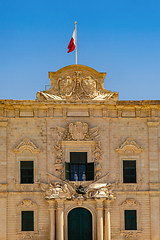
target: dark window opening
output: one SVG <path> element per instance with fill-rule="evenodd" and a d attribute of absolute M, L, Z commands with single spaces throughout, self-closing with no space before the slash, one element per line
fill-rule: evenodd
<path fill-rule="evenodd" d="M 93 162 L 89 163 L 87 163 L 87 152 L 70 152 L 70 160 L 69 164 L 68 162 L 65 163 L 66 175 L 66 179 L 72 181 L 87 181 L 94 180 L 94 164 Z"/>
<path fill-rule="evenodd" d="M 34 212 L 32 211 L 22 211 L 21 214 L 21 231 L 34 231 Z"/>
<path fill-rule="evenodd" d="M 33 163 L 34 165 L 33 161 L 21 161 L 20 164 L 20 183 L 23 184 L 30 184 L 34 183 L 34 167 Z"/>
<path fill-rule="evenodd" d="M 136 160 L 124 160 L 123 163 L 123 183 L 136 183 Z"/>
<path fill-rule="evenodd" d="M 125 217 L 124 215 L 125 219 L 125 230 L 137 230 L 137 211 L 135 210 L 125 210 L 124 213 Z"/>

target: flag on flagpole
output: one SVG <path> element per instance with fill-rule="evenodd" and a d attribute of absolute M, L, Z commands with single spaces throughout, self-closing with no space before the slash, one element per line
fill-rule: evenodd
<path fill-rule="evenodd" d="M 76 26 L 75 26 L 72 36 L 72 37 L 69 43 L 68 47 L 68 51 L 67 52 L 69 53 L 73 51 L 74 51 L 76 44 Z"/>

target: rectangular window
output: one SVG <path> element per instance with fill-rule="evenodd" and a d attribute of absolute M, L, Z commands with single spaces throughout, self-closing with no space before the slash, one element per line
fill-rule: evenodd
<path fill-rule="evenodd" d="M 125 221 L 125 230 L 137 230 L 137 211 L 135 210 L 125 210 L 124 213 L 125 217 L 124 215 Z"/>
<path fill-rule="evenodd" d="M 136 183 L 136 160 L 123 160 L 123 183 Z"/>
<path fill-rule="evenodd" d="M 20 183 L 23 184 L 30 184 L 34 183 L 34 162 L 32 161 L 21 161 L 20 164 Z"/>
<path fill-rule="evenodd" d="M 66 162 L 65 164 L 66 174 L 66 179 L 72 181 L 86 181 L 94 180 L 94 163 L 87 163 L 87 152 L 70 152 L 70 163 Z"/>
<path fill-rule="evenodd" d="M 22 211 L 21 214 L 21 231 L 34 231 L 34 212 L 32 211 Z"/>

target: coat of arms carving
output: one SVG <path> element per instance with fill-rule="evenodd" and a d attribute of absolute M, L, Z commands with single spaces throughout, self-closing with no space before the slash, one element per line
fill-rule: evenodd
<path fill-rule="evenodd" d="M 88 132 L 88 124 L 79 122 L 74 123 L 76 124 L 71 123 L 69 126 L 69 131 L 73 139 L 74 140 L 78 141 L 83 140 Z"/>

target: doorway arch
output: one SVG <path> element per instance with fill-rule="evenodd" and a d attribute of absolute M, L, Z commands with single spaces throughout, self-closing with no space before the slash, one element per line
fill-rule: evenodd
<path fill-rule="evenodd" d="M 68 215 L 68 240 L 92 240 L 92 215 L 89 210 L 86 209 L 81 207 L 79 207 L 71 210 Z"/>

